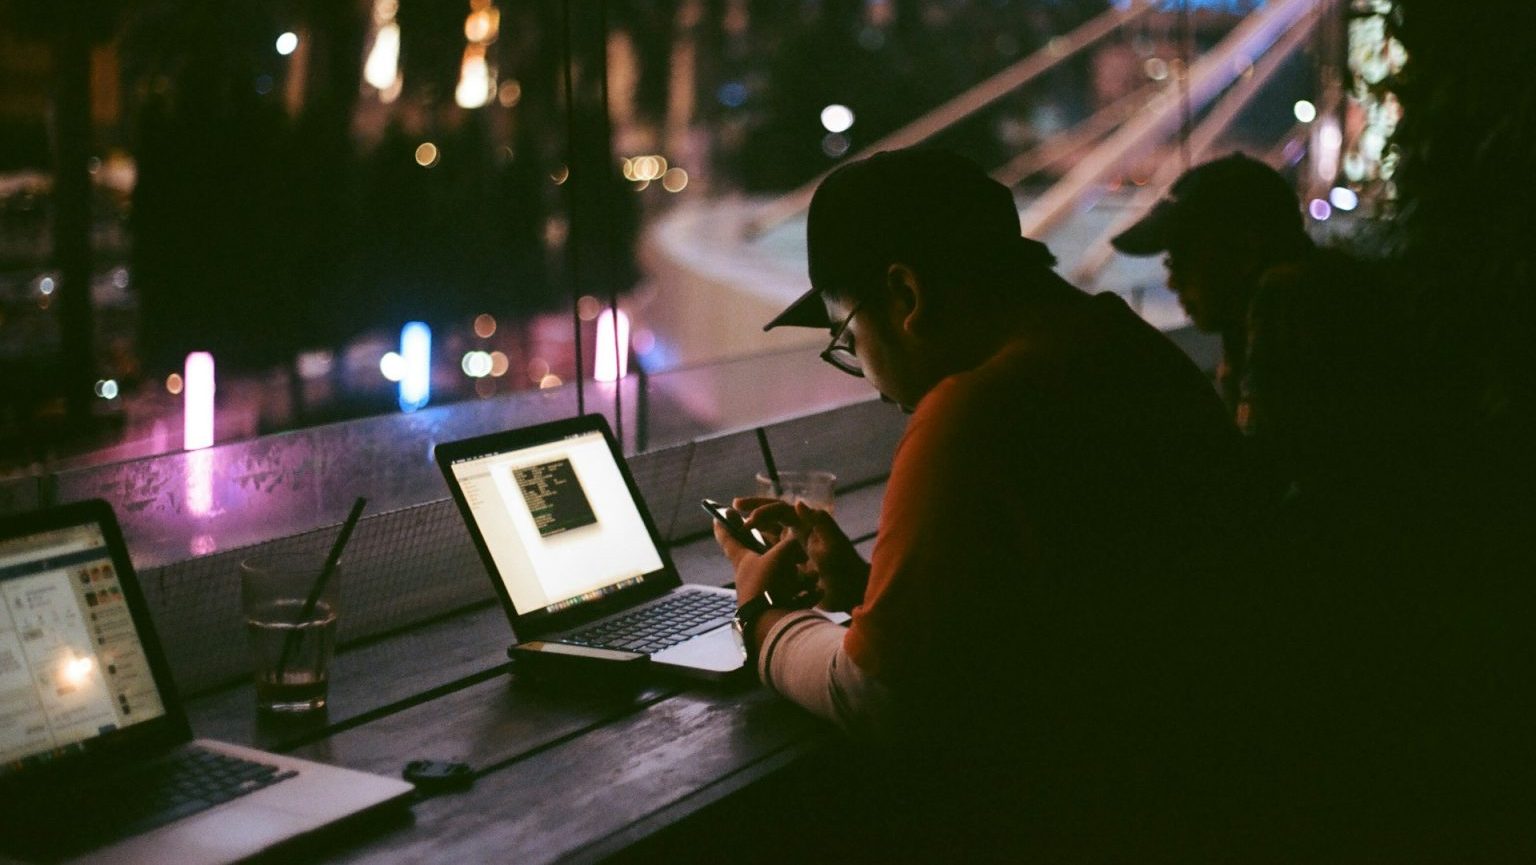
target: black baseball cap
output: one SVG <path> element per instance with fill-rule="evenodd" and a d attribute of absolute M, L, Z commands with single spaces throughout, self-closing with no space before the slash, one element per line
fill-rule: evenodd
<path fill-rule="evenodd" d="M 1292 186 L 1273 168 L 1238 151 L 1190 169 L 1177 179 L 1166 196 L 1135 224 L 1110 240 L 1118 251 L 1133 256 L 1151 256 L 1167 250 L 1181 238 L 1205 230 L 1237 227 L 1269 233 L 1281 242 L 1305 238 L 1300 202 Z"/>
<path fill-rule="evenodd" d="M 807 250 L 812 288 L 763 327 L 765 331 L 780 326 L 831 328 L 822 297 L 824 290 L 846 295 L 851 287 L 880 279 L 891 262 L 901 261 L 917 268 L 941 267 L 973 269 L 979 273 L 1033 267 L 1050 268 L 1056 260 L 1044 244 L 1021 236 L 1018 211 L 1010 190 L 987 175 L 978 165 L 951 152 L 930 148 L 911 148 L 884 152 L 839 166 L 818 187 L 810 204 L 807 223 Z"/>

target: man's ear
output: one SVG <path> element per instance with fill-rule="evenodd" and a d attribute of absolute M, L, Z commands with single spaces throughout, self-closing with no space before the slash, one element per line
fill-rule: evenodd
<path fill-rule="evenodd" d="M 919 276 L 908 266 L 900 262 L 889 264 L 886 276 L 886 288 L 893 320 L 904 330 L 910 333 L 919 327 L 926 327 L 929 315 L 925 287 Z"/>

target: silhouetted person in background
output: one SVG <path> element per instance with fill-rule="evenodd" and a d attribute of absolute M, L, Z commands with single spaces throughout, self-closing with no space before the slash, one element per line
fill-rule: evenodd
<path fill-rule="evenodd" d="M 924 825 L 903 855 L 927 858 L 1010 854 L 990 842 L 1018 843 L 1047 859 L 1198 846 L 1200 833 L 1224 828 L 1191 804 L 1230 771 L 1225 730 L 1212 734 L 1211 720 L 1231 721 L 1222 673 L 1236 617 L 1222 605 L 1236 585 L 1226 566 L 1228 545 L 1243 533 L 1251 500 L 1241 438 L 1197 367 L 1113 294 L 1087 296 L 1054 274 L 1054 257 L 1038 242 L 1021 237 L 1013 195 L 970 162 L 948 153 L 917 149 L 884 153 L 840 167 L 821 184 L 809 207 L 807 234 L 811 290 L 769 324 L 826 329 L 832 339 L 822 357 L 914 413 L 893 461 L 871 561 L 863 560 L 828 513 L 763 499 L 737 499 L 749 522 L 780 536 L 775 546 L 758 556 L 719 530 L 716 537 L 733 564 L 747 645 L 765 685 L 846 729 L 855 742 L 890 747 L 890 787 L 910 811 L 870 806 L 871 788 L 830 777 L 842 804 L 817 819 L 834 825 L 861 809 L 889 840 L 905 827 Z M 846 630 L 811 612 L 771 607 L 761 601 L 793 597 L 802 564 L 819 579 L 826 607 L 853 614 Z"/>
<path fill-rule="evenodd" d="M 1264 275 L 1276 267 L 1296 265 L 1312 254 L 1315 245 L 1304 231 L 1299 199 L 1287 181 L 1264 163 L 1238 153 L 1191 168 L 1172 185 L 1167 196 L 1135 224 L 1111 240 L 1114 248 L 1135 257 L 1163 254 L 1169 286 L 1197 329 L 1221 335 L 1223 355 L 1217 374 L 1217 387 L 1239 426 L 1246 428 L 1250 420 L 1248 384 L 1249 310 Z"/>
<path fill-rule="evenodd" d="M 1389 533 L 1405 529 L 1394 503 L 1411 485 L 1414 427 L 1424 428 L 1413 413 L 1417 378 L 1402 300 L 1404 293 L 1379 267 L 1313 244 L 1304 230 L 1299 199 L 1288 182 L 1272 168 L 1239 152 L 1192 168 L 1175 182 L 1166 198 L 1112 243 L 1131 256 L 1164 253 L 1169 285 L 1197 328 L 1221 335 L 1223 354 L 1216 383 L 1235 420 L 1274 474 L 1278 490 L 1290 496 L 1293 515 L 1327 531 Z"/>

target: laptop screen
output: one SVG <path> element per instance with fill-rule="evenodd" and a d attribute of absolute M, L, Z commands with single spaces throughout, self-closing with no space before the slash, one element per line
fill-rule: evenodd
<path fill-rule="evenodd" d="M 604 434 L 594 430 L 507 450 L 454 460 L 450 468 L 518 615 L 557 612 L 635 586 L 665 567 Z"/>
<path fill-rule="evenodd" d="M 0 695 L 0 777 L 86 749 L 89 742 L 107 734 L 167 714 L 100 525 L 91 523 L 0 539 Z"/>

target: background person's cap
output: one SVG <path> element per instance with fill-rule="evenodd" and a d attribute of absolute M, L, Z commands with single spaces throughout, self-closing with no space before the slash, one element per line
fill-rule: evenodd
<path fill-rule="evenodd" d="M 1185 172 L 1171 187 L 1167 196 L 1131 227 L 1113 238 L 1110 243 L 1122 253 L 1134 256 L 1155 255 L 1168 249 L 1181 238 L 1207 230 L 1229 230 L 1236 228 L 1266 232 L 1288 239 L 1304 233 L 1300 202 L 1294 190 L 1284 177 L 1263 162 L 1236 152 L 1228 156 L 1204 163 Z"/>
<path fill-rule="evenodd" d="M 1020 236 L 1018 212 L 1011 192 L 969 160 L 942 150 L 916 148 L 882 152 L 838 167 L 816 188 L 807 216 L 807 247 L 812 288 L 763 327 L 765 331 L 780 326 L 831 328 L 821 293 L 830 288 L 840 293 L 881 278 L 891 262 L 902 261 L 916 267 L 970 265 L 980 271 L 988 267 L 1051 267 L 1056 261 L 1044 244 Z"/>

